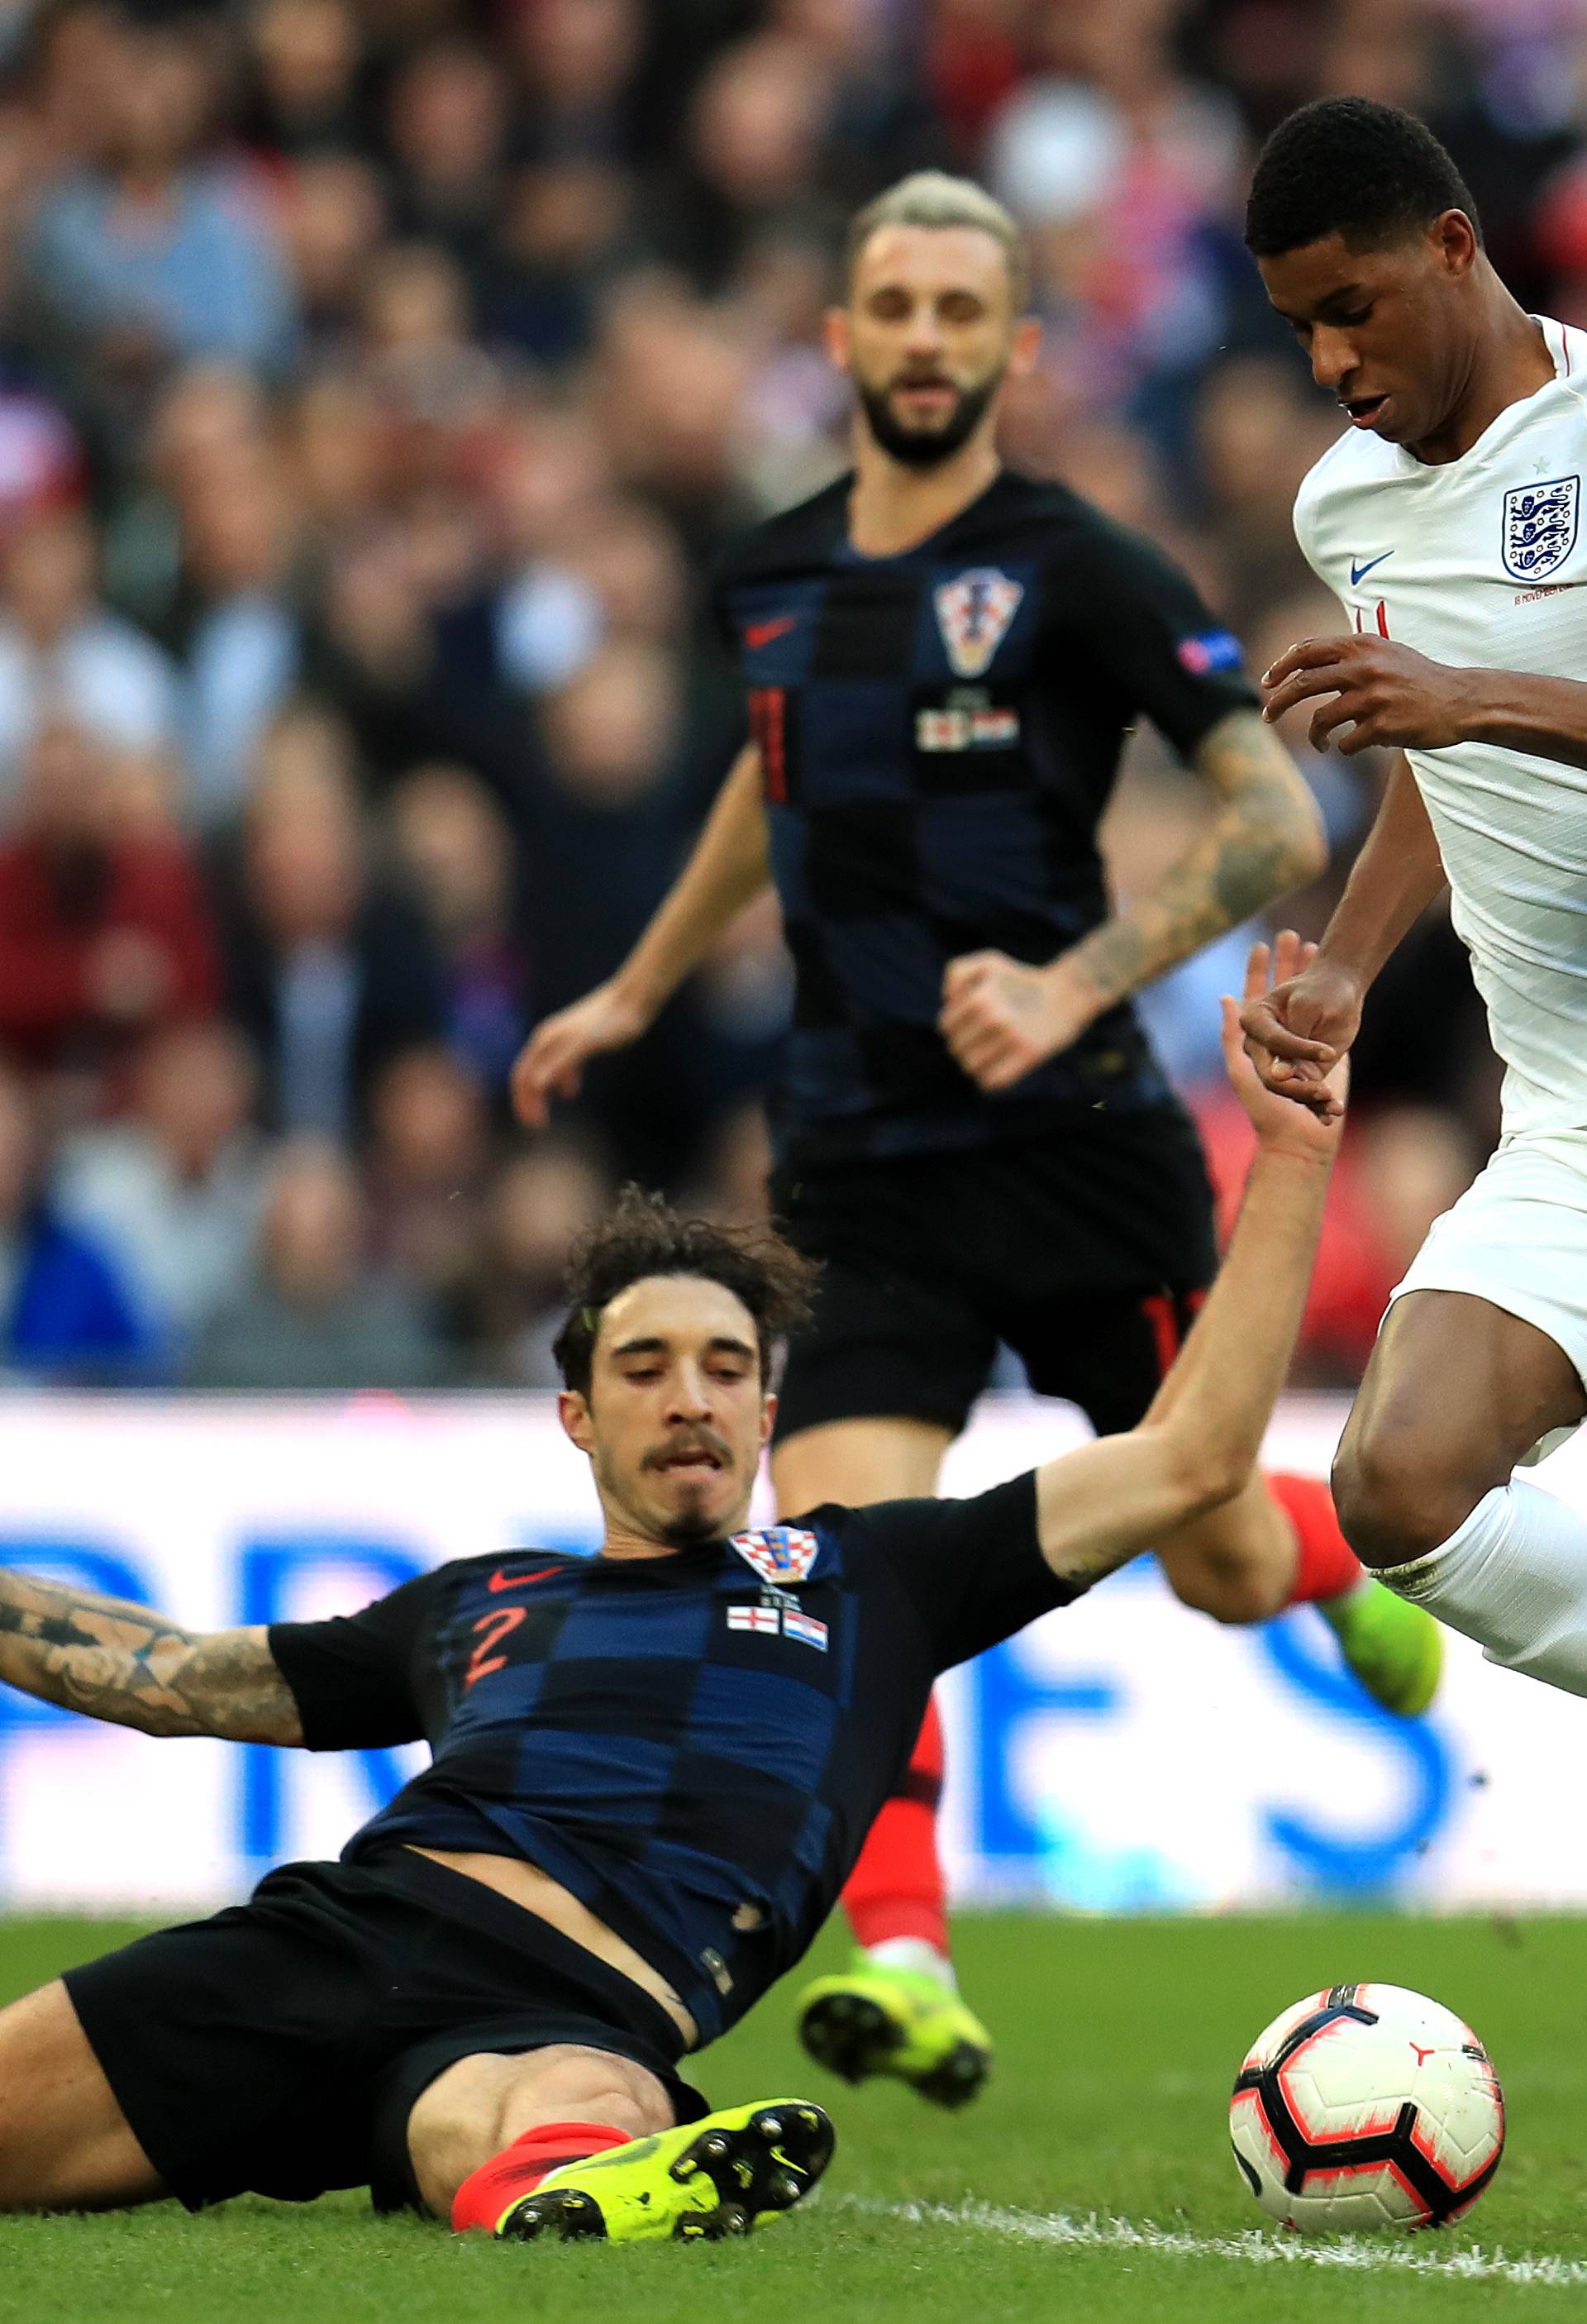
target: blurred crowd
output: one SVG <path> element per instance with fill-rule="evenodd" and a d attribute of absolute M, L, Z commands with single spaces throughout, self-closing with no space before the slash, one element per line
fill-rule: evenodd
<path fill-rule="evenodd" d="M 906 170 L 932 162 L 980 175 L 1029 232 L 1046 357 L 1008 408 L 1009 456 L 1073 482 L 1180 556 L 1257 659 L 1337 618 L 1293 548 L 1292 494 L 1336 422 L 1266 309 L 1239 235 L 1255 143 L 1297 101 L 1345 90 L 1409 104 L 1434 122 L 1473 184 L 1498 264 L 1532 307 L 1587 323 L 1587 15 L 1575 0 L 10 0 L 0 11 L 0 1375 L 51 1381 L 248 1389 L 543 1384 L 566 1247 L 628 1176 L 740 1217 L 763 1204 L 765 1087 L 789 998 L 774 908 L 753 908 L 642 1045 L 601 1068 L 557 1128 L 531 1141 L 510 1123 L 504 1075 L 525 1030 L 614 966 L 679 864 L 741 734 L 738 692 L 700 622 L 700 576 L 723 534 L 817 488 L 843 466 L 844 401 L 817 341 L 845 213 Z M 1308 1377 L 1349 1379 L 1404 1259 L 1492 1142 L 1496 1082 L 1459 945 L 1435 914 L 1384 978 L 1360 1055 L 1359 1106 L 1306 1335 Z M 1230 979 L 1235 938 L 1149 996 L 1152 1024 L 1230 1185 L 1241 1137 L 1217 1092 L 1213 997 Z M 1143 736 L 1107 828 L 1115 886 L 1128 898 L 1194 835 L 1205 801 Z M 1312 755 L 1293 733 L 1336 843 L 1336 872 L 1294 908 L 1315 932 L 1371 813 L 1380 767 Z"/>

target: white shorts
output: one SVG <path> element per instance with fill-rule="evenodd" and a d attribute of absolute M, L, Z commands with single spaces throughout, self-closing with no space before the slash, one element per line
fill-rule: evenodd
<path fill-rule="evenodd" d="M 1412 1291 L 1440 1290 L 1472 1295 L 1532 1324 L 1557 1344 L 1587 1384 L 1587 1130 L 1523 1133 L 1506 1139 L 1461 1198 L 1437 1219 L 1403 1279 L 1390 1295 L 1390 1303 Z"/>

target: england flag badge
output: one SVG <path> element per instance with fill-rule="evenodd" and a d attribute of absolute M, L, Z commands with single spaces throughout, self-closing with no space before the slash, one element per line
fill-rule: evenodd
<path fill-rule="evenodd" d="M 994 567 L 968 570 L 936 589 L 933 599 L 938 627 L 949 663 L 956 676 L 977 678 L 986 671 L 1012 622 L 1025 594 L 1023 585 Z"/>

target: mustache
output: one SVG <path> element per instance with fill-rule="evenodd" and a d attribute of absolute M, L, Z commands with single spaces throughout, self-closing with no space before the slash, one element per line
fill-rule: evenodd
<path fill-rule="evenodd" d="M 724 1440 L 711 1430 L 697 1428 L 679 1433 L 662 1444 L 654 1447 L 642 1457 L 641 1467 L 647 1469 L 662 1469 L 678 1461 L 697 1452 L 709 1453 L 724 1468 L 731 1465 L 731 1452 Z"/>

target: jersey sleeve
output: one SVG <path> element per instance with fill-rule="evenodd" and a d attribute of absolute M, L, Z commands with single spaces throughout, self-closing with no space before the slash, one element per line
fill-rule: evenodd
<path fill-rule="evenodd" d="M 355 1614 L 308 1622 L 278 1622 L 268 1628 L 269 1648 L 297 1703 L 306 1747 L 312 1750 L 373 1748 L 421 1739 L 424 1731 L 414 1683 L 415 1647 L 434 1608 L 443 1570 L 413 1579 Z"/>
<path fill-rule="evenodd" d="M 1243 651 L 1235 635 L 1212 613 L 1187 576 L 1152 543 L 1110 524 L 1094 536 L 1083 553 L 1065 559 L 1064 586 L 1069 593 L 1066 621 L 1127 700 L 1132 713 L 1144 714 L 1182 756 L 1189 758 L 1207 733 L 1232 710 L 1256 707 L 1256 696 L 1245 676 Z"/>
<path fill-rule="evenodd" d="M 897 1583 L 920 1617 L 938 1671 L 965 1661 L 1018 1632 L 1037 1617 L 1072 1601 L 1080 1591 L 1053 1572 L 1042 1554 L 1038 1530 L 1035 1472 L 1029 1472 L 974 1498 L 906 1499 L 881 1503 L 849 1512 L 850 1536 L 889 1563 Z"/>

